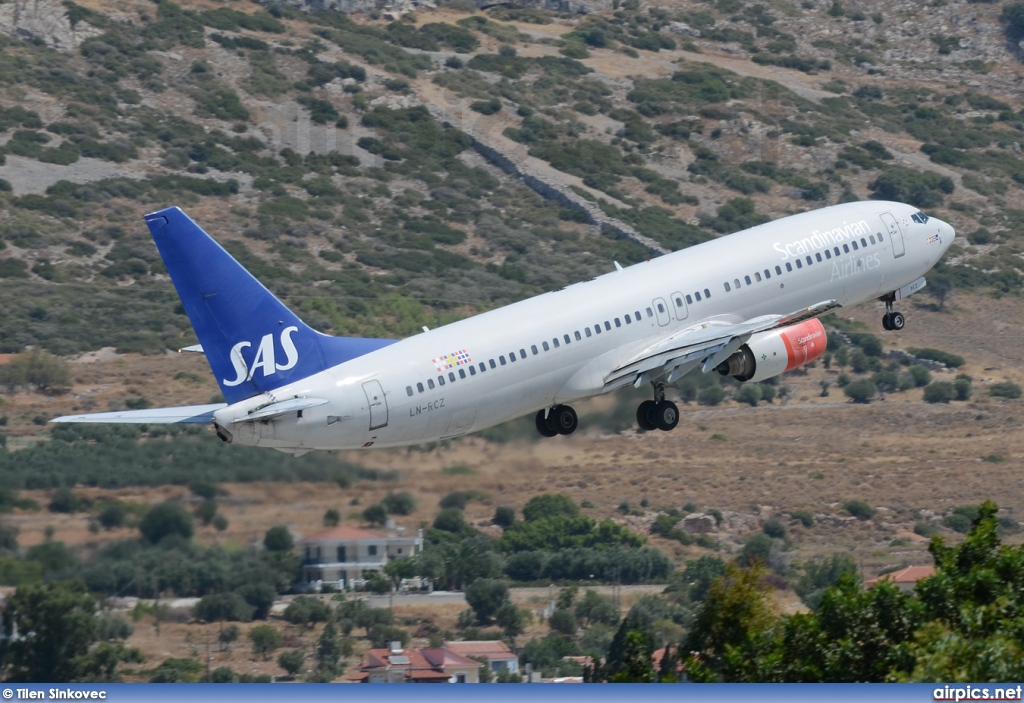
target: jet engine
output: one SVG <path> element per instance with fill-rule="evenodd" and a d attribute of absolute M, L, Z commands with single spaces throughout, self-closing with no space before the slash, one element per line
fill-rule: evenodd
<path fill-rule="evenodd" d="M 752 335 L 748 342 L 716 368 L 721 375 L 729 375 L 740 381 L 762 381 L 804 365 L 817 359 L 825 352 L 827 343 L 825 330 L 817 318 L 800 323 Z"/>

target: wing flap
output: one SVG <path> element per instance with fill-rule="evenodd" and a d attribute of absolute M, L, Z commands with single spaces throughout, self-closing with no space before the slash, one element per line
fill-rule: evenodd
<path fill-rule="evenodd" d="M 109 423 L 132 424 L 205 424 L 211 422 L 215 411 L 227 406 L 223 403 L 202 405 L 161 408 L 157 408 L 64 416 L 53 419 L 51 423 Z"/>

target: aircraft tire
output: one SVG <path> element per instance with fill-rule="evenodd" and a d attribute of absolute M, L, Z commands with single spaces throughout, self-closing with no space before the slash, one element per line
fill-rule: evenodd
<path fill-rule="evenodd" d="M 549 415 L 549 420 L 551 420 L 558 434 L 565 435 L 571 434 L 578 428 L 578 417 L 572 406 L 562 405 L 555 407 Z"/>
<path fill-rule="evenodd" d="M 655 409 L 655 418 L 657 429 L 664 431 L 670 431 L 678 425 L 679 419 L 679 412 L 675 403 L 666 400 L 657 403 Z"/>
<path fill-rule="evenodd" d="M 883 329 L 887 331 L 892 331 L 891 314 L 887 312 L 883 315 L 882 322 Z"/>
<path fill-rule="evenodd" d="M 654 416 L 654 411 L 657 405 L 655 401 L 651 400 L 647 400 L 640 403 L 637 410 L 637 422 L 640 429 L 647 431 L 652 431 L 658 428 Z"/>
<path fill-rule="evenodd" d="M 903 329 L 905 325 L 905 318 L 903 314 L 898 312 L 893 312 L 890 319 L 890 325 L 893 331 L 899 331 Z"/>
<path fill-rule="evenodd" d="M 550 422 L 553 412 L 549 412 L 549 418 L 544 417 L 545 413 L 543 409 L 536 414 L 536 428 L 541 435 L 545 437 L 553 437 L 559 433 Z"/>

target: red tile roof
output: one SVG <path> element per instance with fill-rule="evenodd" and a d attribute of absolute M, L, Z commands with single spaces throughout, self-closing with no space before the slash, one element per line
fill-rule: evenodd
<path fill-rule="evenodd" d="M 489 660 L 509 660 L 517 658 L 505 642 L 498 640 L 491 641 L 455 641 L 443 643 L 444 648 L 457 653 L 465 657 L 483 657 Z"/>
<path fill-rule="evenodd" d="M 386 535 L 344 525 L 340 525 L 312 535 L 301 541 L 340 540 L 385 539 Z"/>
<path fill-rule="evenodd" d="M 865 586 L 870 587 L 875 585 L 883 581 L 890 581 L 896 584 L 914 584 L 920 580 L 935 575 L 935 570 L 933 566 L 911 566 L 903 569 L 876 577 L 865 582 Z"/>
<path fill-rule="evenodd" d="M 395 670 L 404 671 L 407 678 L 411 680 L 437 680 L 450 678 L 451 674 L 447 673 L 447 667 L 476 667 L 480 664 L 455 652 L 441 648 L 425 649 L 410 648 L 394 653 L 389 649 L 372 649 L 367 652 L 366 658 L 359 668 L 361 673 L 368 674 L 373 671 L 382 671 Z M 349 677 L 353 680 L 365 680 L 365 675 L 359 678 Z M 397 662 L 393 661 L 395 657 L 405 657 Z"/>

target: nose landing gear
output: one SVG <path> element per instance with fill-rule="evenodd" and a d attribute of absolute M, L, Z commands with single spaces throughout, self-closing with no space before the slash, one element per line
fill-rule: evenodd
<path fill-rule="evenodd" d="M 668 432 L 677 426 L 679 419 L 679 412 L 676 404 L 665 399 L 664 383 L 654 383 L 655 400 L 642 401 L 637 410 L 637 421 L 640 428 L 647 431 L 652 431 L 656 429 Z"/>
<path fill-rule="evenodd" d="M 903 314 L 893 310 L 894 297 L 891 294 L 883 299 L 886 306 L 886 313 L 883 315 L 882 322 L 883 329 L 887 331 L 899 331 L 903 329 L 905 325 L 905 318 Z"/>

